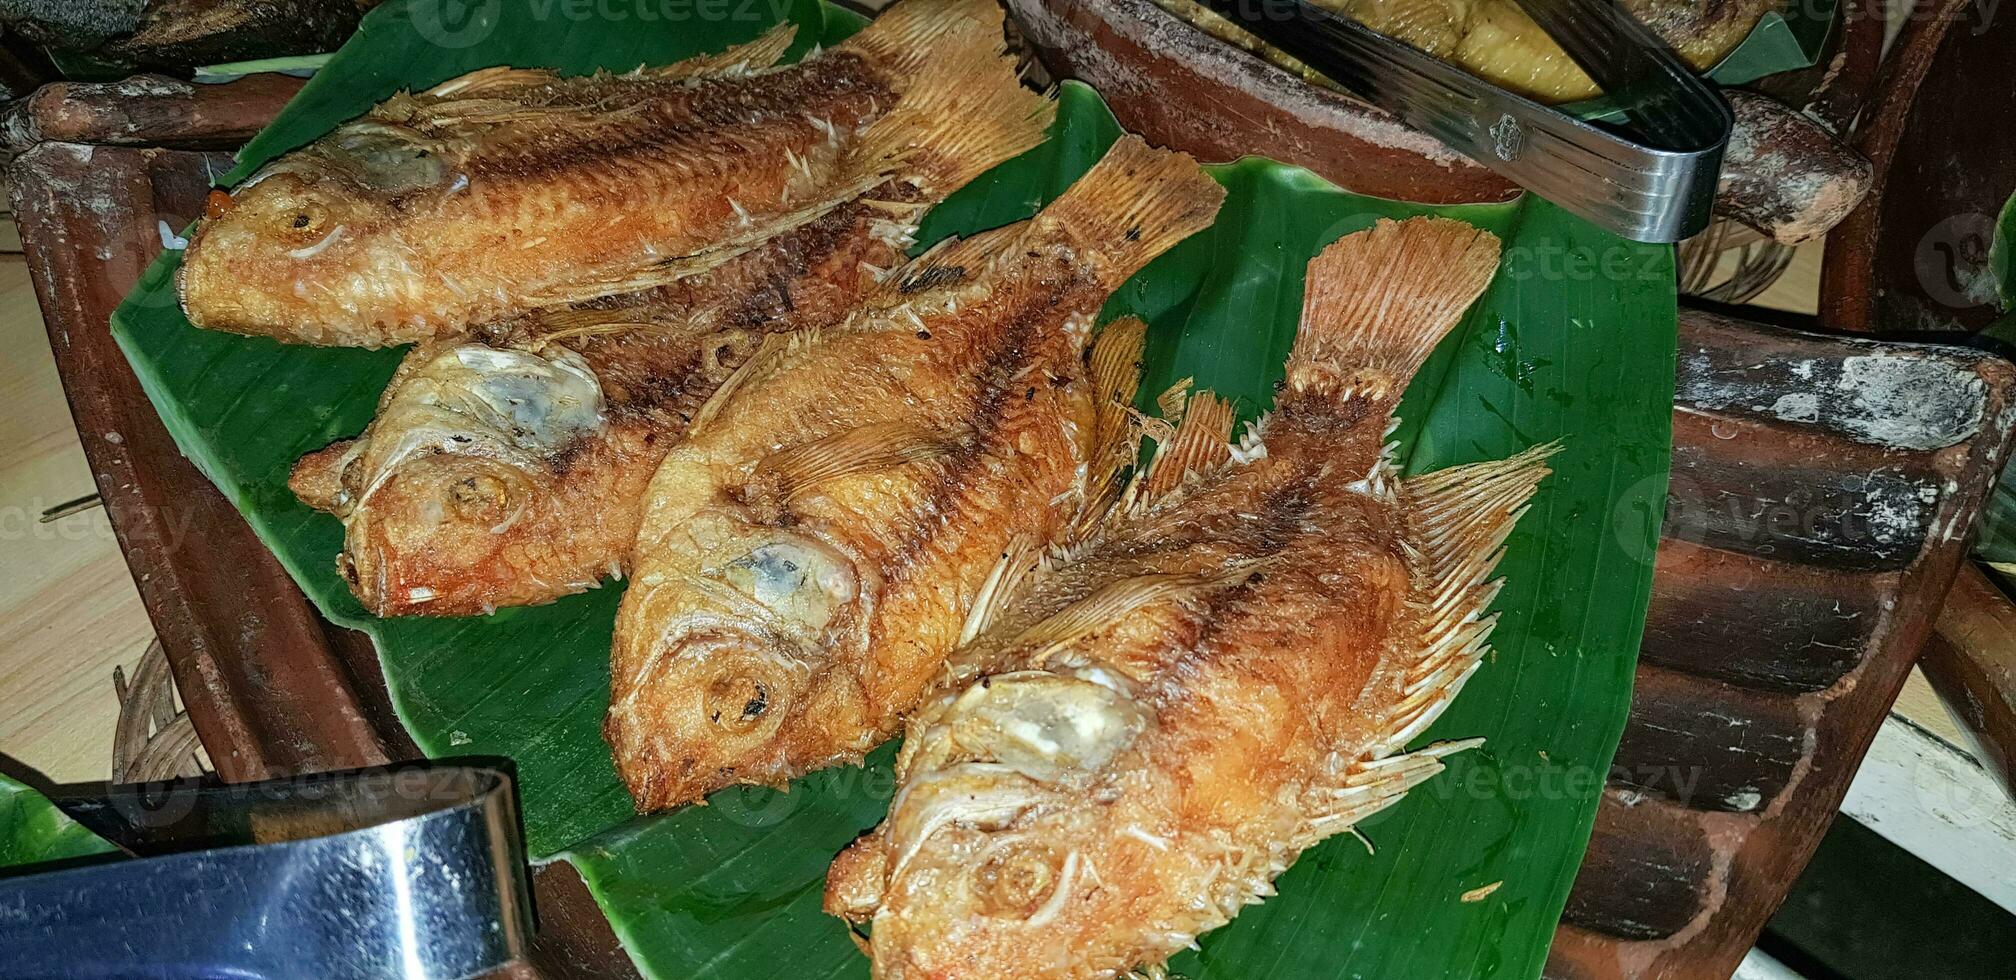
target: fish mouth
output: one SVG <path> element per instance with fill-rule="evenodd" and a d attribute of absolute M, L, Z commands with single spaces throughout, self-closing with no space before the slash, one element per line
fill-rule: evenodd
<path fill-rule="evenodd" d="M 615 750 L 618 767 L 642 810 L 661 809 L 695 801 L 712 791 L 732 784 L 775 782 L 786 769 L 781 744 L 786 722 L 798 704 L 807 682 L 808 666 L 784 652 L 781 639 L 720 622 L 667 633 L 655 644 L 639 681 L 612 706 L 605 732 Z"/>

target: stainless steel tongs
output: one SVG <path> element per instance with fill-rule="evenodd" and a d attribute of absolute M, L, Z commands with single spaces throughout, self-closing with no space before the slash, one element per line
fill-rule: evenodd
<path fill-rule="evenodd" d="M 534 924 L 510 776 L 494 769 L 428 766 L 350 771 L 251 784 L 216 785 L 194 782 L 115 787 L 110 798 L 66 801 L 64 810 L 136 856 L 0 874 L 0 976 L 14 980 L 146 977 L 161 980 L 451 980 L 483 974 L 526 953 Z"/>
<path fill-rule="evenodd" d="M 1628 120 L 1628 128 L 1586 121 L 1495 86 L 1455 66 L 1303 0 L 1202 0 L 1206 7 L 1318 71 L 1358 97 L 1397 116 L 1542 197 L 1628 239 L 1670 243 L 1696 234 L 1707 224 L 1733 119 L 1729 107 L 1647 28 L 1609 0 L 1518 0 L 1520 5 L 1604 91 Z"/>

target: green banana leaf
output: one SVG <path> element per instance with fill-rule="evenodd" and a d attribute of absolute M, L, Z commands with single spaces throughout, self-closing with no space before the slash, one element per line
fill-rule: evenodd
<path fill-rule="evenodd" d="M 1115 296 L 1108 313 L 1139 312 L 1151 323 L 1146 393 L 1188 376 L 1235 399 L 1248 417 L 1266 408 L 1300 309 L 1303 263 L 1324 245 L 1381 217 L 1437 211 L 1494 230 L 1507 244 L 1501 275 L 1410 389 L 1401 438 L 1410 471 L 1496 457 L 1557 437 L 1567 446 L 1508 549 L 1495 655 L 1426 739 L 1482 735 L 1489 741 L 1364 829 L 1377 853 L 1345 837 L 1311 851 L 1281 881 L 1281 895 L 1247 911 L 1174 965 L 1184 976 L 1223 978 L 1537 976 L 1581 853 L 1626 709 L 1665 491 L 1676 323 L 1671 250 L 1617 240 L 1539 200 L 1433 209 L 1350 195 L 1299 169 L 1251 159 L 1211 169 L 1230 194 L 1218 224 L 1152 264 Z M 608 693 L 607 649 L 620 583 L 552 604 L 479 618 L 377 620 L 364 614 L 333 571 L 341 525 L 296 503 L 283 483 L 296 456 L 363 428 L 397 353 L 313 349 L 192 330 L 172 297 L 173 253 L 154 266 L 115 316 L 113 330 L 177 441 L 234 502 L 327 616 L 376 640 L 393 701 L 417 744 L 430 755 L 499 754 L 517 760 L 530 850 L 574 862 L 642 971 L 658 977 L 774 977 L 866 976 L 867 968 L 840 925 L 817 911 L 829 857 L 887 810 L 891 752 L 798 781 L 790 792 L 728 789 L 700 808 L 636 819 L 597 731 Z M 726 10 L 727 15 L 639 23 L 628 4 L 582 10 L 553 0 L 491 0 L 449 25 L 437 0 L 395 0 L 378 8 L 273 126 L 247 147 L 229 182 L 391 93 L 499 62 L 582 71 L 668 61 L 752 37 L 778 16 L 802 25 L 800 46 L 838 40 L 858 25 L 850 15 L 801 0 L 773 9 L 740 0 L 653 9 Z M 1088 167 L 1120 131 L 1094 92 L 1067 83 L 1052 141 L 975 182 L 932 213 L 920 242 L 1025 218 Z M 1464 892 L 1503 882 L 1482 901 L 1463 902 Z"/>
<path fill-rule="evenodd" d="M 43 796 L 19 781 L 0 774 L 0 869 L 106 854 L 116 850 L 114 846 L 73 821 Z"/>
<path fill-rule="evenodd" d="M 1806 68 L 1816 64 L 1834 26 L 1837 3 L 1832 0 L 1801 0 L 1784 5 L 1786 9 L 1766 12 L 1742 42 L 1706 73 L 1709 78 L 1721 86 L 1738 86 L 1774 74 Z"/>
<path fill-rule="evenodd" d="M 2016 354 L 2016 195 L 2012 195 L 2002 209 L 1994 225 L 1988 255 L 1990 271 L 1994 279 L 1998 306 L 2004 315 L 1981 331 L 1984 337 L 2001 345 L 2005 354 Z M 1974 556 L 1990 563 L 2007 581 L 2016 582 L 2016 541 L 2016 468 L 2005 467 L 1985 506 L 1973 552 Z"/>
<path fill-rule="evenodd" d="M 1739 44 L 1702 75 L 1720 87 L 1738 87 L 1772 75 L 1809 68 L 1819 61 L 1834 26 L 1837 0 L 1800 0 L 1786 4 L 1783 10 L 1767 11 Z M 1589 121 L 1620 122 L 1626 117 L 1621 109 L 1607 96 L 1602 95 L 1561 106 L 1563 111 Z"/>

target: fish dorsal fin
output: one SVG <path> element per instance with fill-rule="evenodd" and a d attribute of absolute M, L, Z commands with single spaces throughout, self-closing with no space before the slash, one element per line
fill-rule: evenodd
<path fill-rule="evenodd" d="M 1452 218 L 1418 217 L 1403 221 L 1379 220 L 1372 228 L 1345 235 L 1308 263 L 1302 320 L 1286 366 L 1287 396 L 1337 400 L 1366 397 L 1396 401 L 1426 358 L 1491 282 L 1499 262 L 1500 242 L 1495 236 Z"/>
<path fill-rule="evenodd" d="M 1270 562 L 1267 558 L 1236 563 L 1223 568 L 1189 573 L 1149 573 L 1111 581 L 1019 633 L 1008 647 L 1030 649 L 1029 664 L 1040 667 L 1049 656 L 1073 642 L 1116 623 L 1146 607 L 1163 601 L 1178 600 L 1242 583 Z"/>
<path fill-rule="evenodd" d="M 638 75 L 670 81 L 739 74 L 770 67 L 779 61 L 794 39 L 797 26 L 785 23 L 774 26 L 758 38 L 717 53 L 699 55 L 659 67 L 642 69 Z M 559 81 L 562 77 L 552 69 L 491 66 L 452 78 L 420 93 L 421 99 L 460 99 L 494 98 Z"/>
<path fill-rule="evenodd" d="M 856 427 L 771 454 L 756 464 L 755 478 L 775 489 L 778 499 L 784 501 L 812 487 L 838 478 L 941 457 L 955 451 L 972 437 L 969 429 L 947 431 L 905 418 Z"/>
<path fill-rule="evenodd" d="M 1192 478 L 1210 471 L 1232 459 L 1230 439 L 1236 416 L 1232 404 L 1207 391 L 1201 391 L 1188 398 L 1182 418 L 1169 442 L 1158 447 L 1140 491 L 1142 503 L 1154 503 Z"/>
<path fill-rule="evenodd" d="M 1020 223 L 977 233 L 971 237 L 945 239 L 892 272 L 886 279 L 885 299 L 897 299 L 957 288 L 980 279 L 1000 256 L 1014 248 L 1026 223 Z"/>
<path fill-rule="evenodd" d="M 1094 403 L 1094 419 L 1088 447 L 1083 506 L 1071 536 L 1072 540 L 1082 539 L 1110 513 L 1124 489 L 1123 476 L 1138 459 L 1142 430 L 1139 413 L 1133 408 L 1140 386 L 1147 325 L 1141 318 L 1129 316 L 1108 323 L 1092 344 L 1089 361 Z"/>
<path fill-rule="evenodd" d="M 725 407 L 744 388 L 757 379 L 768 376 L 795 349 L 802 343 L 810 343 L 808 332 L 787 334 L 779 333 L 766 335 L 751 356 L 732 372 L 695 413 L 687 428 L 686 438 L 690 440 L 698 436 L 711 425 Z"/>
<path fill-rule="evenodd" d="M 420 93 L 419 97 L 425 99 L 459 99 L 494 98 L 506 93 L 520 91 L 552 83 L 561 78 L 554 70 L 539 68 L 518 68 L 500 65 L 479 69 L 448 80 Z"/>
<path fill-rule="evenodd" d="M 1452 467 L 1404 480 L 1401 490 L 1410 543 L 1421 558 L 1423 588 L 1409 600 L 1419 613 L 1418 653 L 1403 676 L 1402 699 L 1391 709 L 1381 753 L 1397 749 L 1425 729 L 1448 705 L 1484 657 L 1496 617 L 1486 612 L 1502 583 L 1491 579 L 1505 542 L 1548 470 L 1546 460 L 1561 448 L 1550 442 L 1505 459 Z"/>
<path fill-rule="evenodd" d="M 772 27 L 756 39 L 730 47 L 719 53 L 698 55 L 672 64 L 642 70 L 641 76 L 665 80 L 685 80 L 746 74 L 774 66 L 781 60 L 795 38 L 798 26 L 786 21 Z"/>
<path fill-rule="evenodd" d="M 1180 425 L 1185 413 L 1191 391 L 1194 386 L 1194 377 L 1186 376 L 1173 384 L 1157 396 L 1157 410 L 1160 416 L 1171 428 L 1172 433 L 1175 426 Z"/>

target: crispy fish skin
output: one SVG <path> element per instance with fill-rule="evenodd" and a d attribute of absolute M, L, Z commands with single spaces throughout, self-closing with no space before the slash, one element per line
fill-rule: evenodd
<path fill-rule="evenodd" d="M 639 293 L 611 297 L 486 328 L 470 339 L 425 342 L 408 354 L 366 433 L 302 458 L 289 480 L 298 497 L 345 520 L 345 548 L 337 563 L 356 596 L 373 615 L 475 615 L 510 606 L 536 604 L 593 587 L 605 576 L 620 573 L 637 528 L 644 489 L 661 460 L 705 401 L 770 333 L 837 323 L 874 282 L 873 271 L 901 264 L 903 238 L 891 236 L 885 210 L 857 201 L 710 272 Z M 542 426 L 497 418 L 489 403 L 518 396 L 545 414 Z M 471 390 L 497 392 L 488 398 L 470 398 Z"/>
<path fill-rule="evenodd" d="M 653 478 L 614 637 L 612 705 L 603 730 L 640 811 L 677 806 L 736 783 L 778 784 L 814 768 L 856 759 L 894 731 L 959 638 L 967 610 L 999 555 L 1020 534 L 1045 543 L 1068 528 L 1092 486 L 1089 435 L 1098 424 L 1085 357 L 1092 316 L 1116 287 L 1154 256 L 1210 222 L 1224 194 L 1190 159 L 1128 139 L 1036 218 L 922 255 L 843 327 L 772 339 L 712 401 Z"/>
<path fill-rule="evenodd" d="M 886 272 L 901 265 L 923 209 L 1043 137 L 1054 106 L 1019 85 L 1011 62 L 996 54 L 989 71 L 971 73 L 957 139 L 929 140 L 939 148 L 911 156 L 899 178 L 713 268 L 645 291 L 607 296 L 481 328 L 472 338 L 424 343 L 411 352 L 381 402 L 380 416 L 362 436 L 303 458 L 289 482 L 304 502 L 343 518 L 347 533 L 339 567 L 361 602 L 376 615 L 468 615 L 547 601 L 592 587 L 606 575 L 621 574 L 638 525 L 643 493 L 657 466 L 716 387 L 753 352 L 764 334 L 829 326 L 843 320 Z M 492 401 L 469 393 L 492 390 L 548 407 L 578 403 L 576 421 L 560 425 L 499 424 Z"/>
<path fill-rule="evenodd" d="M 1542 474 L 1546 450 L 1402 480 L 1382 445 L 1400 395 L 1421 361 L 1489 281 L 1499 258 L 1496 238 L 1455 221 L 1417 219 L 1349 235 L 1311 262 L 1303 323 L 1276 408 L 1239 446 L 1230 446 L 1231 407 L 1200 393 L 1130 500 L 1088 542 L 1037 567 L 948 662 L 947 679 L 909 721 L 890 817 L 840 855 L 828 875 L 827 910 L 873 927 L 867 944 L 877 979 L 1095 978 L 1155 965 L 1260 898 L 1301 851 L 1388 804 L 1437 770 L 1456 742 L 1395 756 L 1450 700 L 1478 663 L 1493 620 L 1483 614 L 1498 585 L 1488 580 L 1502 543 Z"/>
<path fill-rule="evenodd" d="M 193 234 L 177 279 L 184 310 L 196 326 L 321 345 L 374 347 L 450 336 L 534 309 L 654 286 L 707 269 L 852 199 L 918 159 L 995 135 L 945 124 L 991 116 L 975 99 L 998 98 L 1003 16 L 992 0 L 906 0 L 845 43 L 794 66 L 771 68 L 791 40 L 788 26 L 730 52 L 627 74 L 561 78 L 547 71 L 494 68 L 472 73 L 417 95 L 401 94 L 249 178 Z"/>

